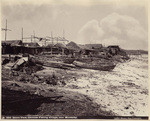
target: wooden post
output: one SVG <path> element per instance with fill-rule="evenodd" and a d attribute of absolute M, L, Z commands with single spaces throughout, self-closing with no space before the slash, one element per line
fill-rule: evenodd
<path fill-rule="evenodd" d="M 51 31 L 51 35 L 52 43 L 51 52 L 51 56 L 53 53 L 53 33 Z"/>
<path fill-rule="evenodd" d="M 32 42 L 32 34 L 31 36 L 31 44 Z"/>
<path fill-rule="evenodd" d="M 45 48 L 46 46 L 46 38 L 45 40 Z"/>
<path fill-rule="evenodd" d="M 53 46 L 53 33 L 51 32 L 52 44 Z"/>
<path fill-rule="evenodd" d="M 11 60 L 11 54 L 9 54 L 9 60 Z"/>
<path fill-rule="evenodd" d="M 51 48 L 51 56 L 52 54 L 53 45 Z"/>
<path fill-rule="evenodd" d="M 6 18 L 6 23 L 5 34 L 5 40 L 6 42 L 7 30 L 7 20 Z"/>
<path fill-rule="evenodd" d="M 63 28 L 63 40 L 65 37 L 65 32 Z"/>
<path fill-rule="evenodd" d="M 35 31 L 33 31 L 34 37 L 34 43 L 35 41 Z"/>
<path fill-rule="evenodd" d="M 62 48 L 62 55 L 64 55 L 64 48 Z"/>
<path fill-rule="evenodd" d="M 23 27 L 22 30 L 22 34 L 21 32 L 22 36 L 22 43 L 23 41 Z"/>
<path fill-rule="evenodd" d="M 6 24 L 5 28 L 2 28 L 2 31 L 5 31 L 5 42 L 7 39 L 7 31 L 12 31 L 9 29 L 7 29 L 7 18 L 6 20 Z"/>

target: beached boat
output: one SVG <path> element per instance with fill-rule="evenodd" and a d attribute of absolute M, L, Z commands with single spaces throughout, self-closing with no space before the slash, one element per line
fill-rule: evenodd
<path fill-rule="evenodd" d="M 77 66 L 70 64 L 65 63 L 58 61 L 60 62 L 52 61 L 47 61 L 49 62 L 44 62 L 44 64 L 43 65 L 48 67 L 59 68 L 64 69 L 75 68 Z"/>
<path fill-rule="evenodd" d="M 64 63 L 71 64 L 73 63 L 75 59 L 73 58 L 64 58 L 62 59 Z"/>
<path fill-rule="evenodd" d="M 116 64 L 115 66 L 113 63 L 109 64 L 111 63 L 104 63 L 92 62 L 88 63 L 76 61 L 74 61 L 73 64 L 77 67 L 83 68 L 96 70 L 107 71 L 111 71 L 115 68 Z"/>

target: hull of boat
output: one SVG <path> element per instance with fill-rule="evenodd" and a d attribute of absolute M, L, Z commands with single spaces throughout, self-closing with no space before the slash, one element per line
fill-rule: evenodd
<path fill-rule="evenodd" d="M 73 58 L 64 58 L 63 61 L 64 63 L 71 64 L 73 63 L 75 59 Z"/>
<path fill-rule="evenodd" d="M 110 64 L 112 65 L 108 64 L 99 64 L 101 63 L 95 64 L 86 63 L 75 61 L 72 63 L 77 67 L 83 68 L 96 70 L 107 71 L 112 71 L 115 67 L 117 65 Z"/>

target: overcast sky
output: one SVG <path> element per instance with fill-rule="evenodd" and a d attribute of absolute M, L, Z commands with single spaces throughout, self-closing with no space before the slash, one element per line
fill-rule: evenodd
<path fill-rule="evenodd" d="M 80 44 L 95 43 L 101 43 L 106 45 L 117 44 L 126 49 L 142 49 L 146 50 L 148 47 L 148 33 L 147 35 L 148 25 L 147 8 L 142 4 L 134 4 L 134 0 L 130 0 L 132 4 L 126 4 L 119 0 L 114 0 L 116 1 L 110 0 L 95 0 L 83 0 L 80 2 L 77 0 L 73 3 L 69 2 L 69 0 L 46 0 L 42 3 L 37 0 L 12 0 L 2 0 L 2 27 L 5 28 L 5 21 L 7 18 L 8 24 L 8 28 L 12 30 L 8 34 L 7 39 L 11 40 L 12 39 L 21 39 L 21 28 L 24 27 L 24 36 L 28 37 L 32 35 L 34 29 L 36 36 L 41 37 L 51 36 L 51 31 L 53 32 L 53 36 L 63 36 L 63 29 L 65 32 L 65 36 L 68 40 L 76 42 Z M 2 33 L 2 40 L 4 40 L 4 30 Z"/>

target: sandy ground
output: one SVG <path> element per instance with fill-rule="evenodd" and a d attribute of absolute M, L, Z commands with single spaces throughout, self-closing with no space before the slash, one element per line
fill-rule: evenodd
<path fill-rule="evenodd" d="M 117 114 L 117 115 L 124 116 L 148 116 L 148 58 L 145 54 L 141 57 L 133 57 L 130 62 L 122 63 L 118 64 L 116 68 L 111 72 L 106 72 L 90 70 L 83 70 L 81 71 L 86 72 L 89 74 L 86 76 L 71 82 L 66 85 L 67 89 L 70 90 L 74 91 L 79 92 L 93 98 L 94 102 L 103 106 L 103 110 L 110 110 Z M 71 88 L 73 84 L 77 87 L 75 89 Z"/>
<path fill-rule="evenodd" d="M 95 102 L 100 105 L 102 105 L 102 110 L 107 111 L 111 111 L 120 116 L 148 116 L 148 57 L 147 55 L 143 55 L 141 56 L 136 56 L 132 57 L 130 61 L 123 63 L 119 63 L 116 67 L 112 72 L 96 71 L 97 70 L 81 69 L 63 70 L 55 69 L 55 72 L 58 72 L 58 76 L 60 74 L 67 76 L 68 75 L 72 75 L 73 78 L 65 79 L 66 85 L 61 87 L 65 90 L 68 90 L 80 93 L 88 96 L 93 99 L 93 102 Z M 37 73 L 39 74 L 43 74 L 48 75 L 53 70 L 49 68 L 46 68 L 46 69 L 40 72 Z"/>
<path fill-rule="evenodd" d="M 132 57 L 130 61 L 123 63 L 119 63 L 115 68 L 113 71 L 109 72 L 100 71 L 87 69 L 74 69 L 76 68 L 69 69 L 65 69 L 67 70 L 61 69 L 48 67 L 44 67 L 45 69 L 41 71 L 36 72 L 35 75 L 37 75 L 40 77 L 48 76 L 52 77 L 54 75 L 56 76 L 58 80 L 62 80 L 65 82 L 65 86 L 61 83 L 53 87 L 57 90 L 64 90 L 59 92 L 59 94 L 63 94 L 63 92 L 67 94 L 66 98 L 71 97 L 73 97 L 70 99 L 74 99 L 73 93 L 79 96 L 75 96 L 77 99 L 77 101 L 79 97 L 79 102 L 83 102 L 82 98 L 80 101 L 80 95 L 84 95 L 90 98 L 92 103 L 97 105 L 100 109 L 99 111 L 96 107 L 96 115 L 103 114 L 105 114 L 100 112 L 113 112 L 113 115 L 124 116 L 148 116 L 148 57 L 147 55 L 143 55 L 141 56 L 143 57 L 139 56 Z M 47 88 L 51 88 L 51 85 L 47 85 L 43 84 L 44 85 L 43 89 Z M 42 106 L 41 109 L 43 110 L 46 108 L 42 109 Z M 6 76 L 2 77 L 6 78 Z M 39 85 L 35 85 L 38 86 L 39 88 Z"/>

